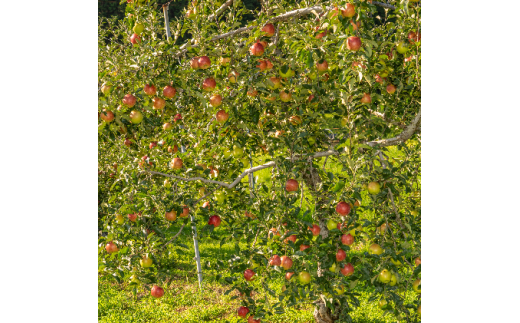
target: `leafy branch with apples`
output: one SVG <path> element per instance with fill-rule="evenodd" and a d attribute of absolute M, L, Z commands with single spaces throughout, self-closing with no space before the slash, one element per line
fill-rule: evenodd
<path fill-rule="evenodd" d="M 216 278 L 242 303 L 235 314 L 249 322 L 268 322 L 270 317 L 302 304 L 313 304 L 316 323 L 353 322 L 349 313 L 359 304 L 359 288 L 371 288 L 370 300 L 401 321 L 414 322 L 420 321 L 421 271 L 420 157 L 421 85 L 421 5 L 419 1 L 262 1 L 261 11 L 249 11 L 241 1 L 192 1 L 183 16 L 171 21 L 167 14 L 168 3 L 153 1 L 128 1 L 124 20 L 102 19 L 99 26 L 98 123 L 100 198 L 99 272 L 121 282 L 129 277 L 131 289 L 146 288 L 152 297 L 159 299 L 169 292 L 172 265 L 166 256 L 171 245 L 182 245 L 181 232 L 190 226 L 196 249 L 198 278 L 203 278 L 197 244 L 200 239 L 216 239 L 219 230 L 222 244 L 235 244 L 235 254 L 229 259 L 213 259 L 219 273 Z M 281 290 L 272 290 L 271 283 L 280 278 L 286 282 Z M 258 181 L 258 172 L 266 173 L 268 180 Z M 244 25 L 245 17 L 255 16 Z M 190 34 L 187 43 L 180 40 Z M 270 301 L 258 295 L 270 295 Z"/>

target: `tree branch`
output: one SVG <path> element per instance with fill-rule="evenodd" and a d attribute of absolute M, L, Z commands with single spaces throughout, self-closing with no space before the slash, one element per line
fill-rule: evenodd
<path fill-rule="evenodd" d="M 397 8 L 393 6 L 392 5 L 380 2 L 374 1 L 373 0 L 372 4 L 380 6 L 386 8 L 395 10 Z"/>
<path fill-rule="evenodd" d="M 171 239 L 163 245 L 163 247 L 174 241 L 180 234 L 185 226 L 185 224 L 183 224 L 177 234 Z"/>
<path fill-rule="evenodd" d="M 405 129 L 406 127 L 406 126 L 395 121 L 391 120 L 382 113 L 375 111 L 371 109 L 367 109 L 367 111 L 371 113 L 373 115 L 381 118 L 385 121 L 393 125 L 402 129 Z"/>
<path fill-rule="evenodd" d="M 227 8 L 232 4 L 234 0 L 227 0 L 222 6 L 216 10 L 214 14 L 211 14 L 208 18 L 207 17 L 208 21 L 212 20 L 219 15 Z"/>
<path fill-rule="evenodd" d="M 419 111 L 412 121 L 398 136 L 391 138 L 374 141 L 367 142 L 365 143 L 371 147 L 379 146 L 383 147 L 395 145 L 405 141 L 412 137 L 412 136 L 416 131 L 419 127 L 421 116 L 421 109 Z"/>

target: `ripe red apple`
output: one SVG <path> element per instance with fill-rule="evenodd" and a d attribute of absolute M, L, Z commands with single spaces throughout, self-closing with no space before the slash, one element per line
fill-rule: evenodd
<path fill-rule="evenodd" d="M 207 201 L 203 203 L 202 207 L 205 208 L 210 208 L 210 203 Z"/>
<path fill-rule="evenodd" d="M 344 267 L 340 269 L 340 272 L 345 276 L 349 276 L 353 274 L 354 272 L 354 266 L 350 263 L 349 263 L 344 266 Z"/>
<path fill-rule="evenodd" d="M 383 84 L 384 82 L 383 78 L 378 74 L 376 74 L 375 77 L 375 81 L 378 83 Z"/>
<path fill-rule="evenodd" d="M 347 3 L 345 7 L 345 9 L 341 10 L 341 12 L 342 16 L 347 18 L 351 18 L 356 14 L 355 10 L 355 6 L 353 4 Z"/>
<path fill-rule="evenodd" d="M 300 251 L 303 251 L 311 247 L 309 245 L 305 245 L 303 244 L 301 245 L 300 246 Z"/>
<path fill-rule="evenodd" d="M 327 32 L 329 31 L 326 30 L 322 32 L 317 34 L 315 37 L 316 39 L 320 39 L 327 35 Z"/>
<path fill-rule="evenodd" d="M 254 271 L 250 269 L 246 269 L 244 272 L 244 277 L 247 281 L 251 281 L 252 280 L 254 275 L 255 275 L 255 272 Z"/>
<path fill-rule="evenodd" d="M 361 41 L 359 37 L 352 36 L 347 38 L 347 48 L 350 50 L 356 51 L 360 49 L 361 47 Z"/>
<path fill-rule="evenodd" d="M 414 43 L 421 40 L 421 34 L 413 31 L 409 32 L 407 37 L 410 43 Z"/>
<path fill-rule="evenodd" d="M 340 249 L 339 249 L 336 254 L 336 260 L 339 262 L 343 261 L 346 257 L 346 252 L 344 250 Z"/>
<path fill-rule="evenodd" d="M 260 69 L 262 71 L 263 71 L 267 69 L 267 64 L 266 62 L 262 60 L 263 61 L 259 61 L 259 63 L 256 67 Z"/>
<path fill-rule="evenodd" d="M 139 35 L 135 33 L 130 37 L 130 40 L 132 44 L 133 45 L 137 44 L 141 42 L 141 39 Z"/>
<path fill-rule="evenodd" d="M 202 69 L 206 69 L 210 67 L 211 65 L 211 61 L 209 57 L 207 56 L 203 56 L 198 59 L 198 68 Z"/>
<path fill-rule="evenodd" d="M 320 234 L 321 230 L 319 226 L 315 224 L 314 223 L 312 227 L 309 227 L 309 231 L 310 229 L 313 235 L 314 236 L 318 236 Z"/>
<path fill-rule="evenodd" d="M 371 103 L 372 101 L 371 97 L 369 93 L 364 93 L 362 98 L 361 99 L 361 103 Z"/>
<path fill-rule="evenodd" d="M 264 52 L 264 46 L 259 42 L 255 42 L 250 48 L 250 53 L 255 56 L 262 56 Z"/>
<path fill-rule="evenodd" d="M 157 142 L 156 141 L 152 141 L 149 145 L 149 149 L 152 149 L 156 147 L 157 146 Z"/>
<path fill-rule="evenodd" d="M 292 94 L 290 93 L 284 92 L 286 91 L 282 91 L 279 93 L 280 99 L 281 101 L 286 102 L 290 101 L 292 98 Z"/>
<path fill-rule="evenodd" d="M 271 77 L 268 79 L 271 83 L 272 81 L 272 85 L 268 83 L 268 87 L 272 89 L 276 89 L 281 87 L 281 79 L 276 77 Z"/>
<path fill-rule="evenodd" d="M 248 91 L 247 94 L 248 96 L 255 97 L 258 95 L 258 91 L 254 89 L 252 89 Z"/>
<path fill-rule="evenodd" d="M 269 23 L 268 23 L 261 29 L 265 34 L 265 36 L 270 37 L 272 37 L 275 33 L 275 28 L 273 24 Z"/>
<path fill-rule="evenodd" d="M 319 72 L 324 72 L 328 70 L 328 64 L 326 60 L 323 60 L 321 63 L 319 62 L 316 63 L 316 67 Z"/>
<path fill-rule="evenodd" d="M 125 139 L 124 141 L 124 145 L 126 145 L 127 147 L 131 147 L 130 146 L 132 143 L 130 139 Z"/>
<path fill-rule="evenodd" d="M 150 96 L 152 96 L 156 94 L 156 87 L 154 85 L 146 84 L 143 91 L 144 93 Z"/>
<path fill-rule="evenodd" d="M 219 110 L 216 114 L 216 119 L 219 123 L 223 123 L 227 121 L 229 117 L 229 114 L 224 110 Z"/>
<path fill-rule="evenodd" d="M 216 94 L 212 96 L 211 96 L 209 100 L 210 104 L 214 107 L 217 107 L 221 105 L 222 103 L 222 96 L 220 94 Z"/>
<path fill-rule="evenodd" d="M 391 94 L 395 93 L 396 89 L 396 87 L 392 84 L 388 84 L 390 85 L 387 85 L 386 89 L 387 93 Z"/>
<path fill-rule="evenodd" d="M 172 147 L 173 146 L 168 146 L 168 152 L 171 153 L 176 153 L 178 151 L 178 147 L 179 146 L 175 145 Z"/>
<path fill-rule="evenodd" d="M 292 259 L 289 257 L 287 256 L 283 256 L 279 259 L 281 259 L 281 266 L 286 270 L 290 269 L 292 267 L 293 263 Z"/>
<path fill-rule="evenodd" d="M 209 218 L 208 225 L 213 225 L 215 228 L 219 226 L 221 222 L 221 220 L 219 216 L 218 215 L 214 215 Z"/>
<path fill-rule="evenodd" d="M 184 204 L 182 215 L 181 213 L 181 217 L 187 217 L 189 214 L 189 208 L 185 205 Z"/>
<path fill-rule="evenodd" d="M 291 242 L 295 243 L 297 239 L 297 236 L 296 235 L 292 235 L 288 237 L 283 241 L 286 243 L 288 243 L 288 241 L 293 241 Z"/>
<path fill-rule="evenodd" d="M 354 242 L 354 238 L 350 233 L 346 235 L 344 233 L 341 238 L 341 243 L 345 245 L 349 245 L 349 246 L 353 244 Z"/>
<path fill-rule="evenodd" d="M 114 253 L 118 251 L 118 248 L 116 244 L 111 241 L 105 246 L 106 251 L 109 253 Z"/>
<path fill-rule="evenodd" d="M 165 219 L 168 221 L 175 221 L 177 217 L 176 211 L 175 210 L 171 210 L 171 211 L 165 213 Z"/>
<path fill-rule="evenodd" d="M 351 209 L 349 204 L 343 201 L 339 203 L 338 204 L 336 208 L 336 212 L 342 216 L 345 216 L 349 214 Z"/>
<path fill-rule="evenodd" d="M 291 278 L 294 274 L 294 272 L 286 272 L 285 277 L 286 280 L 290 280 Z"/>
<path fill-rule="evenodd" d="M 169 98 L 174 98 L 176 94 L 176 89 L 174 87 L 170 86 L 165 86 L 163 90 L 163 93 L 164 97 Z"/>
<path fill-rule="evenodd" d="M 298 278 L 301 284 L 306 284 L 310 283 L 311 277 L 309 273 L 305 271 L 303 271 L 299 273 Z"/>
<path fill-rule="evenodd" d="M 137 214 L 128 214 L 128 217 L 129 221 L 134 222 L 136 222 L 137 218 Z"/>
<path fill-rule="evenodd" d="M 105 109 L 104 108 L 100 115 L 100 118 L 106 122 L 108 123 L 112 122 L 115 118 L 113 112 Z"/>
<path fill-rule="evenodd" d="M 180 114 L 176 114 L 174 117 L 174 121 L 176 122 L 180 120 L 182 120 L 182 115 Z"/>
<path fill-rule="evenodd" d="M 255 320 L 253 315 L 250 315 L 248 319 L 247 323 L 261 323 L 261 319 L 256 319 Z"/>
<path fill-rule="evenodd" d="M 171 163 L 171 168 L 174 169 L 181 169 L 183 165 L 183 163 L 181 159 L 176 157 L 175 159 L 174 157 Z"/>
<path fill-rule="evenodd" d="M 164 289 L 156 285 L 154 285 L 151 290 L 151 295 L 155 298 L 159 298 L 163 296 L 164 294 Z"/>
<path fill-rule="evenodd" d="M 269 70 L 273 68 L 273 64 L 268 60 L 264 60 L 264 62 L 266 63 L 266 67 L 268 71 Z"/>
<path fill-rule="evenodd" d="M 168 123 L 164 123 L 163 126 L 163 130 L 167 131 L 172 129 L 173 127 L 173 125 L 171 123 L 167 122 Z"/>
<path fill-rule="evenodd" d="M 272 266 L 280 266 L 281 264 L 281 259 L 278 255 L 274 255 L 270 258 L 269 263 L 269 265 Z"/>
<path fill-rule="evenodd" d="M 122 103 L 127 106 L 129 107 L 133 107 L 136 103 L 136 97 L 131 94 L 126 94 L 122 100 Z"/>
<path fill-rule="evenodd" d="M 238 316 L 245 318 L 249 312 L 249 309 L 246 307 L 242 306 L 240 307 L 239 307 L 237 312 L 238 314 Z"/>
<path fill-rule="evenodd" d="M 196 69 L 200 68 L 199 67 L 198 61 L 199 57 L 195 57 L 191 59 L 190 64 L 191 68 Z"/>
<path fill-rule="evenodd" d="M 421 257 L 420 256 L 416 258 L 415 259 L 414 261 L 416 266 L 420 265 L 421 263 Z"/>
<path fill-rule="evenodd" d="M 209 77 L 210 78 L 206 78 L 203 82 L 202 87 L 203 90 L 209 92 L 215 89 L 216 85 L 216 81 L 213 78 Z"/>
<path fill-rule="evenodd" d="M 297 181 L 293 179 L 289 179 L 286 183 L 285 187 L 286 191 L 290 192 L 295 191 L 297 191 L 299 187 L 299 185 Z"/>

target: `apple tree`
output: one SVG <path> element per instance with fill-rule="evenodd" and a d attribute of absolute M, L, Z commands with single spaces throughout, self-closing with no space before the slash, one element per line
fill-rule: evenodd
<path fill-rule="evenodd" d="M 171 21 L 167 14 L 168 2 L 129 2 L 124 20 L 100 20 L 99 37 L 99 169 L 112 175 L 100 206 L 104 215 L 99 241 L 101 258 L 100 271 L 120 281 L 130 276 L 133 290 L 141 283 L 151 287 L 151 296 L 159 298 L 167 291 L 172 265 L 168 260 L 168 244 L 186 244 L 178 239 L 181 231 L 191 226 L 197 243 L 196 227 L 211 239 L 217 229 L 225 233 L 221 243 L 235 243 L 235 253 L 229 261 L 215 261 L 221 273 L 217 278 L 231 290 L 238 290 L 242 305 L 236 314 L 257 323 L 300 303 L 314 304 L 315 322 L 352 322 L 350 313 L 359 303 L 359 289 L 371 290 L 371 299 L 398 319 L 410 322 L 420 320 L 420 220 L 421 8 L 419 1 L 261 1 L 261 10 L 249 11 L 241 1 L 194 1 L 189 4 L 183 17 Z M 258 182 L 254 174 L 267 168 L 269 180 Z M 277 279 L 287 280 L 282 290 L 274 290 L 270 284 Z M 254 296 L 261 292 L 274 296 L 274 303 Z"/>

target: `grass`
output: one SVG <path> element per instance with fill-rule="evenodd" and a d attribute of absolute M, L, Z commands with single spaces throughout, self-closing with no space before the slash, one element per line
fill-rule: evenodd
<path fill-rule="evenodd" d="M 98 314 L 99 322 L 113 323 L 118 322 L 170 322 L 174 323 L 217 322 L 227 322 L 231 323 L 244 322 L 236 314 L 236 310 L 240 305 L 239 299 L 232 299 L 237 293 L 224 294 L 227 289 L 225 285 L 215 280 L 217 271 L 211 267 L 203 269 L 204 276 L 203 293 L 200 292 L 197 280 L 193 246 L 189 230 L 184 230 L 179 239 L 188 245 L 188 249 L 172 244 L 167 247 L 172 261 L 175 265 L 171 276 L 173 281 L 166 290 L 165 296 L 160 299 L 155 299 L 150 296 L 149 291 L 140 285 L 135 296 L 127 283 L 119 284 L 108 277 L 99 276 L 98 287 Z M 397 322 L 395 316 L 386 313 L 378 307 L 377 302 L 369 302 L 369 297 L 374 288 L 368 285 L 358 287 L 360 304 L 352 313 L 353 322 L 360 323 L 386 323 Z M 218 240 L 201 239 L 199 245 L 202 263 L 214 262 L 218 259 L 227 260 L 234 252 L 234 245 L 225 243 L 221 248 Z M 292 322 L 296 323 L 313 322 L 313 304 L 305 304 L 297 308 L 290 308 L 284 313 L 262 321 L 276 323 Z M 270 185 L 270 175 L 271 169 L 264 169 L 254 174 L 258 182 Z M 280 291 L 284 283 L 284 278 L 280 275 L 279 279 L 271 282 L 273 290 Z M 335 173 L 341 171 L 341 166 L 329 160 L 327 169 Z M 389 154 L 391 158 L 398 157 L 400 152 L 392 148 Z M 271 295 L 258 294 L 255 298 L 266 298 L 270 301 L 274 300 Z M 266 157 L 255 158 L 255 166 L 265 162 Z M 413 293 L 407 293 L 407 302 L 411 302 L 414 297 Z M 350 252 L 363 252 L 367 246 L 360 250 Z M 311 206 L 306 201 L 303 208 Z M 306 197 L 310 200 L 310 194 L 305 192 Z"/>

